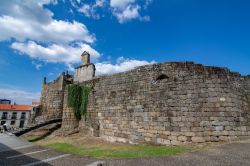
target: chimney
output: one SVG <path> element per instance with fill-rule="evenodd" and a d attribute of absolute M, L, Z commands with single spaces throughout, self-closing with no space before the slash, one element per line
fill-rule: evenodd
<path fill-rule="evenodd" d="M 84 51 L 81 56 L 82 58 L 82 63 L 83 65 L 87 65 L 90 64 L 90 54 L 86 51 Z"/>

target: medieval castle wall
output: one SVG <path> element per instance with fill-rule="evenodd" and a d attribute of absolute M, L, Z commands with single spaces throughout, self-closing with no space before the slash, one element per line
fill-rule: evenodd
<path fill-rule="evenodd" d="M 83 78 L 79 78 L 73 81 L 68 75 L 62 74 L 58 79 L 51 83 L 44 83 L 43 86 L 41 99 L 42 107 L 41 117 L 48 119 L 58 118 L 62 117 L 63 121 L 61 131 L 64 134 L 80 131 L 91 135 L 100 137 L 108 141 L 113 141 L 133 143 L 142 143 L 172 145 L 176 145 L 188 142 L 227 141 L 239 136 L 250 136 L 250 78 L 241 76 L 237 73 L 230 72 L 227 68 L 211 67 L 201 65 L 190 62 L 172 62 L 143 66 L 133 70 L 109 76 L 95 77 L 93 72 Z M 88 114 L 79 121 L 75 117 L 72 110 L 67 104 L 67 84 L 75 83 L 91 87 L 92 89 L 88 102 Z M 85 65 L 89 65 L 89 54 L 86 53 L 81 56 L 87 62 L 75 70 L 85 70 Z"/>
<path fill-rule="evenodd" d="M 67 75 L 64 74 L 66 73 L 61 73 L 61 75 L 55 80 L 51 82 L 47 83 L 45 79 L 42 86 L 41 101 L 41 105 L 42 103 L 41 109 L 38 115 L 36 115 L 35 122 L 38 123 L 52 119 L 62 118 L 63 107 L 64 99 L 64 93 L 65 87 L 67 83 Z"/>
<path fill-rule="evenodd" d="M 80 131 L 88 132 L 109 141 L 113 141 L 134 143 L 167 144 L 175 145 L 187 142 L 227 141 L 238 136 L 245 136 L 250 134 L 250 84 L 249 78 L 245 78 L 236 73 L 232 73 L 227 68 L 209 67 L 205 67 L 201 65 L 188 62 L 186 63 L 164 63 L 140 67 L 134 70 L 109 76 L 101 77 L 82 83 L 93 88 L 89 100 L 88 109 L 89 115 L 84 119 L 79 122 L 75 119 L 72 110 L 68 107 L 64 98 L 63 123 L 62 130 L 66 131 L 70 131 L 74 128 L 79 127 Z"/>

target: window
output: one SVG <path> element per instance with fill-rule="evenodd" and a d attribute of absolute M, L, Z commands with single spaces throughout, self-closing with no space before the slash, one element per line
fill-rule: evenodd
<path fill-rule="evenodd" d="M 19 126 L 19 128 L 23 128 L 24 126 L 24 122 L 26 121 L 22 120 L 21 119 Z"/>
<path fill-rule="evenodd" d="M 17 119 L 17 112 L 13 112 L 12 114 L 12 118 L 10 119 Z"/>
<path fill-rule="evenodd" d="M 24 112 L 22 112 L 21 117 L 21 119 L 25 119 L 26 113 Z"/>
<path fill-rule="evenodd" d="M 6 121 L 1 121 L 1 125 L 4 125 Z"/>
<path fill-rule="evenodd" d="M 7 119 L 8 112 L 3 112 L 2 117 L 2 119 Z"/>
<path fill-rule="evenodd" d="M 15 125 L 15 120 L 13 120 L 12 122 L 11 120 L 11 125 Z"/>

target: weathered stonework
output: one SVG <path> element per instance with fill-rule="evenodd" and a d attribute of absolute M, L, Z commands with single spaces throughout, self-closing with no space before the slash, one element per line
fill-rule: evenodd
<path fill-rule="evenodd" d="M 35 123 L 40 123 L 40 122 L 49 120 L 53 119 L 62 118 L 63 105 L 64 101 L 64 94 L 65 86 L 69 83 L 70 83 L 71 76 L 63 72 L 57 79 L 52 82 L 48 83 L 46 82 L 46 78 L 45 78 L 42 86 L 41 101 L 41 108 L 39 111 L 41 112 L 36 113 Z"/>
<path fill-rule="evenodd" d="M 74 79 L 74 83 L 84 83 L 82 82 L 87 81 L 93 79 L 94 75 L 95 68 L 94 64 L 86 64 L 88 65 L 83 65 L 78 67 L 78 68 L 75 69 Z"/>
<path fill-rule="evenodd" d="M 72 108 L 68 107 L 67 102 L 68 93 L 67 90 L 67 86 L 65 90 L 65 91 L 63 107 L 63 112 L 62 116 L 63 120 L 62 123 L 63 129 L 62 133 L 63 135 L 68 134 L 75 131 L 76 130 L 78 130 L 79 124 L 79 123 L 75 116 L 74 115 Z"/>
<path fill-rule="evenodd" d="M 80 121 L 75 118 L 71 109 L 67 105 L 67 88 L 61 89 L 64 93 L 54 98 L 56 92 L 48 91 L 44 87 L 43 94 L 51 94 L 50 100 L 46 97 L 41 100 L 45 108 L 49 108 L 48 114 L 63 111 L 63 121 L 61 131 L 64 133 L 69 133 L 77 129 L 82 132 L 90 134 L 94 136 L 98 136 L 108 141 L 128 142 L 133 144 L 142 143 L 170 145 L 177 145 L 189 142 L 200 143 L 214 141 L 228 141 L 239 136 L 250 136 L 250 78 L 241 76 L 237 73 L 230 72 L 227 68 L 210 67 L 190 62 L 175 62 L 171 63 L 165 63 L 143 66 L 130 71 L 109 76 L 97 77 L 87 81 L 83 81 L 81 84 L 87 86 L 92 87 L 92 91 L 89 97 L 88 108 L 88 115 Z M 60 103 L 58 105 L 53 103 Z"/>
<path fill-rule="evenodd" d="M 90 80 L 94 78 L 95 74 L 95 65 L 90 63 L 90 57 L 89 53 L 85 52 L 81 55 L 82 57 L 82 65 L 81 65 L 76 68 L 75 67 L 74 79 L 74 83 L 82 83 L 82 82 Z"/>
<path fill-rule="evenodd" d="M 90 119 L 98 120 L 100 136 L 109 141 L 116 141 L 134 143 L 146 143 L 169 144 L 177 145 L 186 142 L 191 142 L 222 141 L 229 140 L 237 136 L 249 135 L 250 121 L 249 93 L 244 88 L 249 85 L 249 79 L 240 76 L 239 74 L 230 72 L 227 68 L 205 67 L 201 65 L 190 63 L 163 63 L 161 64 L 145 66 L 131 71 L 106 77 L 102 77 L 95 81 L 93 92 L 94 100 L 89 106 L 90 111 Z"/>

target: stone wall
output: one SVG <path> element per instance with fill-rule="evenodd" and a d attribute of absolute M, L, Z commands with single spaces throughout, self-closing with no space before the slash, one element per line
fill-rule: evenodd
<path fill-rule="evenodd" d="M 90 133 L 109 141 L 113 141 L 134 143 L 167 144 L 177 145 L 182 143 L 189 142 L 222 141 L 227 141 L 238 136 L 250 135 L 249 79 L 241 77 L 239 74 L 230 72 L 227 68 L 207 67 L 189 62 L 181 63 L 175 63 L 164 63 L 140 67 L 134 70 L 109 76 L 101 77 L 88 82 L 83 83 L 93 87 L 88 106 L 88 113 L 87 120 L 80 121 L 79 129 L 85 132 L 88 128 Z M 73 113 L 64 102 L 63 124 L 62 128 L 67 130 L 72 123 L 74 127 L 79 122 L 73 118 Z"/>
<path fill-rule="evenodd" d="M 63 109 L 63 113 L 62 117 L 63 121 L 62 122 L 61 132 L 64 136 L 64 134 L 68 134 L 75 131 L 76 130 L 78 130 L 79 124 L 79 122 L 74 115 L 72 108 L 68 107 L 67 101 L 68 95 L 68 86 L 66 86 L 65 91 L 64 98 Z"/>
<path fill-rule="evenodd" d="M 94 92 L 95 103 L 91 106 L 97 116 L 94 115 L 92 119 L 98 119 L 100 126 L 100 137 L 110 141 L 117 141 L 135 143 L 141 143 L 178 144 L 182 142 L 197 142 L 226 140 L 238 135 L 248 135 L 249 129 L 249 110 L 241 83 L 241 78 L 238 74 L 230 73 L 227 69 L 212 67 L 205 67 L 201 65 L 196 65 L 192 63 L 165 63 L 157 65 L 145 66 L 132 71 L 102 78 L 94 86 Z"/>
<path fill-rule="evenodd" d="M 93 78 L 95 74 L 95 68 L 94 64 L 85 64 L 87 65 L 82 65 L 76 68 L 75 67 L 74 79 L 74 83 L 81 83 L 85 81 L 93 79 Z"/>
<path fill-rule="evenodd" d="M 250 99 L 250 76 L 248 76 L 244 78 L 244 88 L 246 92 Z"/>
<path fill-rule="evenodd" d="M 42 86 L 41 101 L 41 107 L 40 112 L 36 113 L 35 122 L 32 123 L 40 123 L 40 122 L 52 119 L 62 118 L 63 107 L 64 99 L 64 92 L 67 81 L 68 75 L 63 72 L 57 79 L 52 82 L 48 83 L 44 82 Z"/>
<path fill-rule="evenodd" d="M 95 117 L 97 116 L 97 112 L 95 112 L 91 106 L 94 105 L 94 97 L 93 92 L 92 90 L 88 100 L 88 106 L 87 111 L 88 109 L 88 114 L 80 120 L 77 119 L 74 114 L 72 108 L 68 107 L 67 101 L 68 95 L 68 86 L 66 86 L 65 91 L 64 98 L 63 113 L 62 120 L 63 118 L 62 124 L 61 131 L 60 131 L 62 135 L 67 135 L 76 132 L 80 131 L 85 133 L 86 134 L 91 135 L 98 136 L 93 130 L 97 127 L 94 127 L 99 125 L 95 125 L 97 119 Z M 82 85 L 90 87 L 93 87 L 95 82 L 96 82 L 96 79 L 94 79 L 90 81 L 87 81 L 83 84 Z M 93 118 L 90 117 L 92 116 Z"/>

